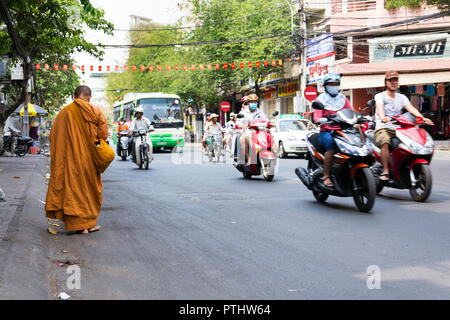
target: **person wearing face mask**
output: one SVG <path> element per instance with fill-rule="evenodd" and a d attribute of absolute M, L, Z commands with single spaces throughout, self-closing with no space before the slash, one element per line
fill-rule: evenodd
<path fill-rule="evenodd" d="M 248 129 L 248 124 L 252 121 L 260 119 L 263 120 L 268 120 L 268 118 L 262 110 L 258 108 L 259 101 L 259 97 L 255 94 L 250 94 L 247 98 L 246 104 L 247 108 L 241 110 L 239 114 L 244 115 L 243 121 L 243 133 L 240 139 L 241 146 L 243 146 L 245 151 L 245 159 L 249 159 L 247 160 L 250 161 L 249 152 L 249 148 L 251 144 L 251 134 L 252 130 Z"/>
<path fill-rule="evenodd" d="M 323 182 L 325 186 L 332 188 L 334 185 L 331 179 L 330 170 L 331 172 L 331 164 L 333 156 L 336 152 L 334 141 L 332 137 L 332 131 L 340 129 L 340 127 L 326 124 L 328 116 L 336 113 L 341 110 L 348 108 L 353 110 L 349 100 L 340 92 L 340 75 L 332 73 L 324 77 L 323 81 L 325 92 L 319 95 L 316 100 L 324 105 L 324 110 L 319 110 L 315 109 L 313 113 L 313 121 L 320 126 L 320 131 L 319 142 L 325 148 Z"/>

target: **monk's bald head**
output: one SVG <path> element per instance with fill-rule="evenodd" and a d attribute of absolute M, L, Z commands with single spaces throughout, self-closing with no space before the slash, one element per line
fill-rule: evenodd
<path fill-rule="evenodd" d="M 80 86 L 79 86 L 75 89 L 74 98 L 76 99 L 80 99 L 90 102 L 90 99 L 92 95 L 92 91 L 91 90 L 88 86 L 82 85 Z"/>

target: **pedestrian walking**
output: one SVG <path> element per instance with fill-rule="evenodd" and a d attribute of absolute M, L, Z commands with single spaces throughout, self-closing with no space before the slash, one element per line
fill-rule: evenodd
<path fill-rule="evenodd" d="M 86 86 L 78 86 L 75 91 L 73 102 L 61 110 L 55 120 L 50 134 L 51 162 L 51 173 L 45 207 L 47 218 L 55 218 L 64 222 L 66 231 L 75 231 L 86 234 L 100 230 L 97 221 L 102 203 L 102 183 L 101 176 L 93 160 L 94 156 L 89 144 L 100 139 L 106 140 L 108 136 L 108 130 L 106 118 L 100 109 L 90 104 L 91 92 L 90 88 Z"/>

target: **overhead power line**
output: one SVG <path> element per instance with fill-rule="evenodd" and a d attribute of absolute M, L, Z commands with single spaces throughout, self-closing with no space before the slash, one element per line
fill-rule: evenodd
<path fill-rule="evenodd" d="M 260 37 L 250 38 L 246 39 L 226 40 L 213 41 L 199 42 L 177 43 L 159 44 L 144 44 L 138 45 L 140 44 L 124 45 L 98 45 L 104 48 L 123 48 L 121 49 L 128 48 L 151 48 L 166 47 L 189 46 L 211 45 L 215 45 L 233 43 L 240 43 L 260 40 L 280 38 L 286 37 L 291 35 L 289 31 L 289 33 Z"/>

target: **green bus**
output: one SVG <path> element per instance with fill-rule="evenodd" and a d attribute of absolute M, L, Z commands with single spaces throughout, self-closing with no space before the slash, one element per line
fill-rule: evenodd
<path fill-rule="evenodd" d="M 171 150 L 178 147 L 183 147 L 185 138 L 184 111 L 179 95 L 159 93 L 127 93 L 122 101 L 115 103 L 113 112 L 114 120 L 114 127 L 113 142 L 117 145 L 117 135 L 116 135 L 119 119 L 124 118 L 129 127 L 134 116 L 134 109 L 139 106 L 143 108 L 144 112 L 144 117 L 148 118 L 156 130 L 152 132 L 148 135 L 152 141 L 153 149 L 167 149 Z"/>

